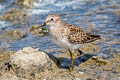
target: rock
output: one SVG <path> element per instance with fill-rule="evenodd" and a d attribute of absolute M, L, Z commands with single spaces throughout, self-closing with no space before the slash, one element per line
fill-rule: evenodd
<path fill-rule="evenodd" d="M 0 38 L 1 40 L 14 41 L 18 39 L 20 39 L 24 37 L 25 37 L 26 34 L 25 33 L 18 30 L 5 30 L 0 36 Z"/>
<path fill-rule="evenodd" d="M 37 1 L 35 0 L 15 0 L 15 4 L 20 5 L 18 6 L 22 6 L 26 8 L 27 8 L 31 7 L 34 1 Z"/>
<path fill-rule="evenodd" d="M 113 14 L 115 14 L 119 19 L 120 17 L 120 9 L 114 9 L 110 11 L 109 12 Z"/>
<path fill-rule="evenodd" d="M 47 53 L 43 52 L 41 52 L 37 49 L 35 49 L 30 47 L 26 47 L 18 51 L 13 55 L 12 56 L 10 60 L 10 64 L 12 67 L 15 73 L 18 74 L 18 75 L 23 77 L 23 76 L 25 77 L 27 75 L 31 75 L 35 76 L 35 73 L 39 73 L 49 71 L 54 71 L 57 67 L 55 63 L 53 61 L 48 55 Z"/>
<path fill-rule="evenodd" d="M 0 80 L 106 80 L 110 79 L 115 80 L 119 80 L 120 66 L 120 55 L 119 53 L 113 57 L 109 60 L 105 60 L 98 56 L 92 56 L 88 59 L 87 60 L 82 62 L 78 66 L 75 66 L 74 71 L 70 72 L 69 71 L 68 69 L 64 69 L 63 67 L 58 69 L 54 63 L 51 59 L 56 60 L 53 56 L 46 54 L 48 53 L 41 52 L 37 49 L 35 49 L 30 47 L 26 47 L 22 49 L 13 54 L 12 55 L 8 61 L 8 64 L 6 61 L 4 66 L 4 63 L 0 63 L 0 64 L 2 67 L 2 68 L 0 67 Z M 11 69 L 6 71 L 5 67 L 11 67 Z M 63 57 L 68 57 L 66 56 L 65 56 Z"/>
<path fill-rule="evenodd" d="M 0 51 L 0 62 L 3 61 L 8 61 L 10 58 L 14 53 L 13 51 L 4 51 L 6 52 Z"/>
<path fill-rule="evenodd" d="M 83 46 L 79 49 L 85 53 L 97 53 L 100 49 L 101 48 L 97 46 L 92 44 L 84 44 L 84 46 Z"/>
<path fill-rule="evenodd" d="M 25 13 L 26 12 L 19 9 L 13 8 L 11 9 L 5 13 L 3 14 L 5 15 L 0 16 L 0 20 L 3 20 L 4 22 L 4 20 L 12 22 L 15 24 L 22 23 L 24 23 L 24 19 L 28 18 L 27 17 L 27 14 Z"/>
<path fill-rule="evenodd" d="M 32 26 L 32 28 L 30 30 L 31 33 L 36 36 L 43 36 L 48 35 L 48 29 L 45 28 L 39 25 L 36 25 Z"/>
<path fill-rule="evenodd" d="M 102 58 L 94 56 L 93 56 L 90 58 L 85 62 L 79 65 L 83 67 L 83 64 L 85 66 L 87 65 L 90 66 L 88 65 L 93 66 L 99 66 L 110 65 L 110 62 L 106 60 L 103 60 Z"/>

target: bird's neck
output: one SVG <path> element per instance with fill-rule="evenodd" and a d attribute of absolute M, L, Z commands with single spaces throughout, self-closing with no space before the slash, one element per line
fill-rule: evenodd
<path fill-rule="evenodd" d="M 63 26 L 62 27 L 62 22 L 58 22 L 50 26 L 50 28 L 57 28 L 55 29 L 59 28 L 62 28 Z"/>
<path fill-rule="evenodd" d="M 52 31 L 58 31 L 59 33 L 59 31 L 64 29 L 63 25 L 60 21 L 60 23 L 57 23 L 51 26 L 50 26 L 49 30 Z"/>

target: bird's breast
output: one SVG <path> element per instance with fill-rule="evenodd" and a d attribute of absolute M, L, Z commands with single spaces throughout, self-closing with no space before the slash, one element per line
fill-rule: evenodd
<path fill-rule="evenodd" d="M 49 30 L 49 34 L 51 38 L 57 45 L 61 47 L 65 47 L 66 45 L 67 37 L 64 32 L 65 31 L 61 29 L 57 29 L 53 28 L 55 29 L 51 28 Z"/>
<path fill-rule="evenodd" d="M 51 37 L 51 38 L 56 39 L 56 40 L 61 39 L 65 37 L 64 29 L 60 28 L 57 28 L 53 26 L 51 28 L 50 26 L 49 33 Z"/>

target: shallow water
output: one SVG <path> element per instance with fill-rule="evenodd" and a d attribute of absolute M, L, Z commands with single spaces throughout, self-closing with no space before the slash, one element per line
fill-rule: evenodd
<path fill-rule="evenodd" d="M 0 26 L 1 32 L 8 29 L 18 29 L 22 31 L 27 31 L 27 29 L 30 29 L 32 25 L 38 24 L 41 25 L 44 21 L 45 17 L 49 14 L 54 13 L 60 14 L 62 18 L 62 20 L 79 27 L 81 27 L 86 30 L 91 30 L 92 33 L 95 33 L 101 35 L 101 37 L 105 39 L 105 42 L 98 45 L 101 49 L 100 52 L 96 53 L 99 55 L 102 55 L 107 58 L 108 57 L 115 53 L 119 53 L 120 52 L 119 47 L 120 49 L 120 15 L 119 17 L 120 13 L 115 13 L 115 10 L 120 10 L 120 0 L 51 0 L 51 2 L 48 0 L 37 0 L 37 1 L 33 3 L 33 7 L 29 9 L 25 9 L 25 10 L 30 17 L 29 18 L 25 20 L 25 24 L 20 24 L 12 25 L 12 22 L 4 21 L 0 21 Z M 1 47 L 5 48 L 2 50 L 15 50 L 15 51 L 26 46 L 28 46 L 38 48 L 52 54 L 57 53 L 61 49 L 52 42 L 49 36 L 39 37 L 35 37 L 35 36 L 28 33 L 27 32 L 27 36 L 25 38 L 17 40 L 18 41 L 8 42 L 5 40 L 0 40 L 0 47 L 3 48 Z M 6 0 L 0 2 L 0 15 L 3 15 L 3 13 L 8 11 L 9 9 L 14 8 L 19 8 L 12 4 L 12 2 L 15 0 Z M 111 44 L 111 42 L 116 42 L 115 44 Z"/>

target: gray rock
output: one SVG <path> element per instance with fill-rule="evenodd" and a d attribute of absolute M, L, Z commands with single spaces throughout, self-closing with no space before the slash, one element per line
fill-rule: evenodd
<path fill-rule="evenodd" d="M 36 49 L 30 47 L 26 47 L 18 51 L 12 56 L 10 60 L 10 64 L 11 64 L 14 71 L 14 72 L 20 76 L 22 76 L 22 77 L 26 75 L 31 75 L 35 76 L 35 73 L 39 73 L 47 71 L 52 71 L 56 69 L 57 67 L 55 63 L 49 56 L 47 53 L 39 51 L 40 50 Z"/>

